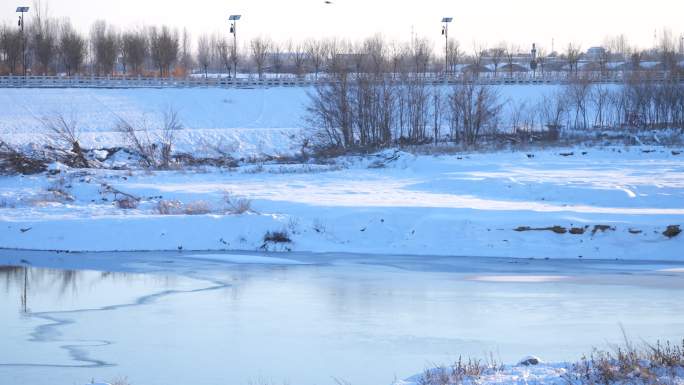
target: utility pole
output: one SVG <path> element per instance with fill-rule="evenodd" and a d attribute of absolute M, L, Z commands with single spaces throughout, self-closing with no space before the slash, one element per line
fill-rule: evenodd
<path fill-rule="evenodd" d="M 236 38 L 237 27 L 236 29 L 237 21 L 241 19 L 241 15 L 229 15 L 229 21 L 231 22 L 230 27 L 230 31 L 233 35 L 234 40 L 233 49 L 233 54 L 234 74 L 233 78 L 237 80 L 237 36 Z"/>
<path fill-rule="evenodd" d="M 16 8 L 16 12 L 20 14 L 19 18 L 18 25 L 21 31 L 22 51 L 22 63 L 23 75 L 25 79 L 27 74 L 26 67 L 26 41 L 24 32 L 25 16 L 24 14 L 29 11 L 29 6 L 20 6 Z"/>
<path fill-rule="evenodd" d="M 445 81 L 448 76 L 449 72 L 449 58 L 448 35 L 448 31 L 449 23 L 453 22 L 453 17 L 444 17 L 442 20 L 443 25 L 442 30 L 442 34 L 445 38 Z"/>

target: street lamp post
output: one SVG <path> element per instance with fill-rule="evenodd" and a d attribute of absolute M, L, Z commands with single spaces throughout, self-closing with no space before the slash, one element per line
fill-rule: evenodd
<path fill-rule="evenodd" d="M 241 15 L 229 15 L 230 27 L 230 33 L 233 34 L 234 41 L 232 54 L 233 58 L 234 70 L 234 74 L 233 78 L 236 79 L 237 77 L 237 39 L 236 34 L 237 30 L 236 26 L 237 22 L 241 17 Z"/>
<path fill-rule="evenodd" d="M 449 71 L 449 60 L 448 35 L 448 31 L 449 23 L 453 22 L 453 17 L 444 17 L 442 20 L 443 25 L 442 30 L 442 34 L 445 38 L 445 79 L 448 75 Z"/>
<path fill-rule="evenodd" d="M 536 43 L 532 43 L 531 58 L 530 67 L 533 71 L 533 77 L 536 77 L 536 70 L 538 66 L 537 57 L 537 52 Z"/>
<path fill-rule="evenodd" d="M 20 14 L 19 18 L 18 25 L 21 31 L 22 51 L 22 66 L 24 79 L 26 76 L 26 62 L 25 45 L 26 47 L 24 31 L 25 18 L 24 14 L 29 11 L 29 6 L 20 6 L 16 8 L 16 12 Z"/>

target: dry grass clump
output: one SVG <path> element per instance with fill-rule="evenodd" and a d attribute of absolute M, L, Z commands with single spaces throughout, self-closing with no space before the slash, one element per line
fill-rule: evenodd
<path fill-rule="evenodd" d="M 161 200 L 157 203 L 156 210 L 159 215 L 204 215 L 212 212 L 211 206 L 205 201 L 196 201 L 185 204 L 177 200 Z"/>
<path fill-rule="evenodd" d="M 503 365 L 495 360 L 491 354 L 489 360 L 483 360 L 468 358 L 467 361 L 461 357 L 451 366 L 447 367 L 443 365 L 433 368 L 425 370 L 418 381 L 418 385 L 459 385 L 470 380 L 471 382 L 476 381 L 483 375 L 498 372 L 503 370 Z"/>
<path fill-rule="evenodd" d="M 290 243 L 292 242 L 287 231 L 285 229 L 280 231 L 268 231 L 264 236 L 263 240 L 265 244 L 272 243 L 276 244 L 281 243 Z"/>
<path fill-rule="evenodd" d="M 606 384 L 660 385 L 677 384 L 677 378 L 684 376 L 684 339 L 679 346 L 670 342 L 661 343 L 660 341 L 653 345 L 646 344 L 642 347 L 636 347 L 626 339 L 624 346 L 613 347 L 612 351 L 594 350 L 588 357 L 584 356 L 579 362 L 575 363 L 565 377 L 569 384 L 595 385 Z"/>
<path fill-rule="evenodd" d="M 33 206 L 43 206 L 55 203 L 63 204 L 76 201 L 74 197 L 69 191 L 71 187 L 63 177 L 60 177 L 47 186 L 43 192 L 30 199 L 29 203 Z"/>
<path fill-rule="evenodd" d="M 178 200 L 162 200 L 158 201 L 155 208 L 157 213 L 161 215 L 204 215 L 213 213 L 220 214 L 228 214 L 237 215 L 246 213 L 252 211 L 251 206 L 251 201 L 248 199 L 235 197 L 229 194 L 225 194 L 222 208 L 220 204 L 213 205 L 209 202 L 202 200 L 193 201 L 188 203 L 184 203 Z"/>
<path fill-rule="evenodd" d="M 132 384 L 128 379 L 127 377 L 118 377 L 111 381 L 111 385 L 132 385 Z"/>

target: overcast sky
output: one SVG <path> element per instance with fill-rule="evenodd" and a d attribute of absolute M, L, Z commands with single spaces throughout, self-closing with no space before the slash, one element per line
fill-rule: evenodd
<path fill-rule="evenodd" d="M 409 40 L 413 33 L 430 38 L 437 43 L 441 37 L 440 19 L 445 15 L 455 18 L 450 28 L 450 35 L 459 40 L 466 50 L 471 51 L 474 42 L 492 45 L 506 39 L 526 49 L 533 41 L 549 50 L 554 38 L 556 49 L 563 50 L 570 41 L 578 43 L 584 48 L 601 44 L 606 35 L 625 33 L 631 42 L 644 48 L 653 45 L 655 30 L 659 35 L 664 28 L 670 28 L 677 37 L 683 32 L 684 0 L 574 0 L 568 1 L 546 0 L 491 0 L 487 1 L 467 0 L 330 0 L 333 4 L 325 4 L 324 0 L 42 0 L 43 4 L 48 3 L 50 15 L 56 17 L 68 16 L 79 29 L 87 32 L 93 20 L 102 19 L 122 27 L 157 24 L 165 24 L 181 28 L 186 26 L 194 37 L 201 33 L 228 32 L 227 16 L 232 13 L 240 13 L 244 17 L 239 23 L 238 37 L 243 41 L 257 35 L 269 36 L 275 40 L 302 39 L 309 37 L 343 37 L 355 39 L 380 33 L 391 39 Z M 11 20 L 18 2 L 33 6 L 33 0 L 0 0 L 0 20 Z"/>

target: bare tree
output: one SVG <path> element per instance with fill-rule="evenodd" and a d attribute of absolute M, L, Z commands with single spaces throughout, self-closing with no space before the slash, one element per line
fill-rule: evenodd
<path fill-rule="evenodd" d="M 183 28 L 180 44 L 180 64 L 183 71 L 186 74 L 192 70 L 193 64 L 192 51 L 192 47 L 191 36 L 187 29 L 188 28 Z"/>
<path fill-rule="evenodd" d="M 322 67 L 325 54 L 325 48 L 322 42 L 317 40 L 309 40 L 306 45 L 307 58 L 308 58 L 314 71 L 315 77 L 318 80 L 318 75 Z"/>
<path fill-rule="evenodd" d="M 520 50 L 520 47 L 516 45 L 510 45 L 509 47 L 504 50 L 505 54 L 506 62 L 508 66 L 509 76 L 512 77 L 513 75 L 514 69 L 514 65 L 515 57 L 519 54 Z"/>
<path fill-rule="evenodd" d="M 592 89 L 592 84 L 589 79 L 582 77 L 578 77 L 568 84 L 566 91 L 569 104 L 574 107 L 574 127 L 585 129 L 588 125 L 588 104 Z"/>
<path fill-rule="evenodd" d="M 4 61 L 10 73 L 15 73 L 21 59 L 22 51 L 22 37 L 20 32 L 13 28 L 3 25 L 0 31 L 0 49 L 4 56 Z"/>
<path fill-rule="evenodd" d="M 231 47 L 230 55 L 231 61 L 233 65 L 233 75 L 236 79 L 237 77 L 237 68 L 240 58 L 240 52 L 238 48 L 234 43 Z"/>
<path fill-rule="evenodd" d="M 545 73 L 545 68 L 547 61 L 547 53 L 545 49 L 543 48 L 539 48 L 537 52 L 537 58 L 536 58 L 542 77 Z"/>
<path fill-rule="evenodd" d="M 353 146 L 354 142 L 353 128 L 352 109 L 350 102 L 350 86 L 347 74 L 341 74 L 338 82 L 325 83 L 316 85 L 315 92 L 311 98 L 311 105 L 307 108 L 308 112 L 307 120 L 311 126 L 317 128 L 316 132 L 318 141 L 325 147 L 347 148 Z"/>
<path fill-rule="evenodd" d="M 32 38 L 32 44 L 36 59 L 40 72 L 47 75 L 57 53 L 56 22 L 46 17 L 37 17 L 33 25 Z"/>
<path fill-rule="evenodd" d="M 566 53 L 566 57 L 569 67 L 571 73 L 574 70 L 576 76 L 578 73 L 578 65 L 580 58 L 580 47 L 575 44 L 571 43 L 568 46 Z"/>
<path fill-rule="evenodd" d="M 323 57 L 326 69 L 329 74 L 334 74 L 336 75 L 347 72 L 347 64 L 344 60 L 343 53 L 351 50 L 347 42 L 336 39 L 328 39 L 324 41 L 322 46 L 323 50 Z"/>
<path fill-rule="evenodd" d="M 641 65 L 643 54 L 642 52 L 636 51 L 630 56 L 630 59 L 631 67 L 633 71 L 637 71 L 641 69 Z"/>
<path fill-rule="evenodd" d="M 465 84 L 457 85 L 453 87 L 448 98 L 448 105 L 447 109 L 450 116 L 450 121 L 452 136 L 452 140 L 459 141 L 468 145 L 476 145 L 482 134 L 486 132 L 495 132 L 498 128 L 502 106 L 499 100 L 498 94 L 492 89 L 488 87 L 471 84 Z"/>
<path fill-rule="evenodd" d="M 411 50 L 412 58 L 415 68 L 415 72 L 418 74 L 423 74 L 427 73 L 428 67 L 431 57 L 431 50 L 429 42 L 426 38 L 416 38 L 412 40 Z"/>
<path fill-rule="evenodd" d="M 541 102 L 539 103 L 540 117 L 543 125 L 546 127 L 550 134 L 550 139 L 558 139 L 562 126 L 563 120 L 568 110 L 567 94 L 559 91 L 557 94 L 549 96 L 544 95 Z"/>
<path fill-rule="evenodd" d="M 452 39 L 447 42 L 447 55 L 451 73 L 456 73 L 458 66 L 460 63 L 461 57 L 463 54 L 461 51 L 459 42 Z"/>
<path fill-rule="evenodd" d="M 294 44 L 291 40 L 287 43 L 289 54 L 291 55 L 293 63 L 295 75 L 300 78 L 304 74 L 307 55 L 305 51 L 305 47 L 301 44 Z"/>
<path fill-rule="evenodd" d="M 216 41 L 216 45 L 217 55 L 220 62 L 225 69 L 230 76 L 231 70 L 231 65 L 234 61 L 232 56 L 234 51 L 227 41 L 218 37 Z"/>
<path fill-rule="evenodd" d="M 364 47 L 363 51 L 365 55 L 369 60 L 372 68 L 371 69 L 372 73 L 377 76 L 381 75 L 384 71 L 387 60 L 387 48 L 381 35 L 376 35 L 373 37 L 365 40 L 363 47 Z"/>
<path fill-rule="evenodd" d="M 605 49 L 599 54 L 598 58 L 599 68 L 602 76 L 604 76 L 607 74 L 608 66 L 610 59 L 611 52 L 609 50 Z"/>
<path fill-rule="evenodd" d="M 91 28 L 91 43 L 97 70 L 98 73 L 105 74 L 111 74 L 114 72 L 116 60 L 119 52 L 118 34 L 114 31 L 113 27 L 107 25 L 105 21 L 101 20 L 95 22 Z"/>
<path fill-rule="evenodd" d="M 483 65 L 483 61 L 486 54 L 486 46 L 482 44 L 474 43 L 473 58 L 472 57 L 475 75 L 479 77 L 480 74 L 484 68 Z"/>
<path fill-rule="evenodd" d="M 210 39 L 208 35 L 203 35 L 199 37 L 197 47 L 197 61 L 199 65 L 203 71 L 206 79 L 207 78 L 209 65 L 211 64 L 211 52 Z"/>
<path fill-rule="evenodd" d="M 268 39 L 263 37 L 255 37 L 250 42 L 250 47 L 254 63 L 255 63 L 259 79 L 263 77 L 264 70 L 268 57 L 268 53 L 272 42 Z"/>
<path fill-rule="evenodd" d="M 167 169 L 171 166 L 173 148 L 175 141 L 176 132 L 183 128 L 176 110 L 169 108 L 163 112 L 161 127 L 155 133 L 151 133 L 146 126 L 140 126 L 133 123 L 120 117 L 117 125 L 117 129 L 122 135 L 124 139 L 140 157 L 141 161 L 145 167 Z"/>
<path fill-rule="evenodd" d="M 171 31 L 167 26 L 163 26 L 158 29 L 155 27 L 150 28 L 150 48 L 152 61 L 159 70 L 160 77 L 169 76 L 171 73 L 171 66 L 178 60 L 179 46 L 179 40 L 177 31 Z"/>
<path fill-rule="evenodd" d="M 403 72 L 403 67 L 404 61 L 406 57 L 407 52 L 407 48 L 405 44 L 395 41 L 390 44 L 389 53 L 391 64 L 391 69 L 393 78 L 396 78 L 400 72 Z"/>
<path fill-rule="evenodd" d="M 594 127 L 601 128 L 608 126 L 608 108 L 611 97 L 611 92 L 609 88 L 603 85 L 597 85 L 590 92 L 591 109 L 595 112 Z"/>
<path fill-rule="evenodd" d="M 80 67 L 83 62 L 85 57 L 86 45 L 85 39 L 77 32 L 73 28 L 70 23 L 67 21 L 62 24 L 59 41 L 59 51 L 66 70 L 67 76 L 70 76 L 79 72 Z"/>
<path fill-rule="evenodd" d="M 497 75 L 499 66 L 503 60 L 504 56 L 508 56 L 509 51 L 506 47 L 506 43 L 502 42 L 499 46 L 494 48 L 490 50 L 491 60 L 494 67 L 494 76 L 496 79 Z"/>
<path fill-rule="evenodd" d="M 664 70 L 671 72 L 677 70 L 677 59 L 676 50 L 677 44 L 676 40 L 673 35 L 671 30 L 667 28 L 663 30 L 660 40 L 658 50 L 661 58 L 660 59 Z"/>
<path fill-rule="evenodd" d="M 284 65 L 284 61 L 282 49 L 281 45 L 277 42 L 272 42 L 270 45 L 269 55 L 276 77 L 280 77 Z"/>
<path fill-rule="evenodd" d="M 80 132 L 76 118 L 72 116 L 69 120 L 63 114 L 59 113 L 51 116 L 38 119 L 46 130 L 49 137 L 58 145 L 60 153 L 61 160 L 70 166 L 74 167 L 87 168 L 92 167 L 81 147 L 79 138 Z"/>
<path fill-rule="evenodd" d="M 630 51 L 629 42 L 627 38 L 623 33 L 619 35 L 606 38 L 604 44 L 605 48 L 617 54 L 621 54 L 623 58 L 627 58 Z"/>
<path fill-rule="evenodd" d="M 143 68 L 144 63 L 148 55 L 148 43 L 147 38 L 143 32 L 124 32 L 121 37 L 122 42 L 121 45 L 121 50 L 124 67 L 124 72 L 125 74 L 129 68 L 134 74 L 140 74 Z"/>

